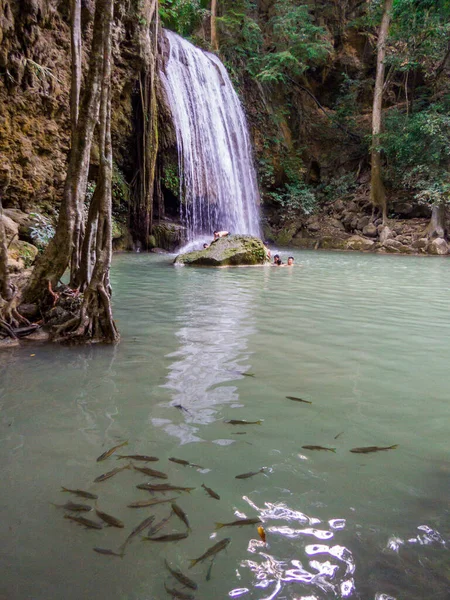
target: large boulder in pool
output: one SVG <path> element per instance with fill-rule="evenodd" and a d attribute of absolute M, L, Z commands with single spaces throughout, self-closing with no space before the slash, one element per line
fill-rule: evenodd
<path fill-rule="evenodd" d="M 253 265 L 263 265 L 268 261 L 267 252 L 262 241 L 258 238 L 249 236 L 239 235 L 235 235 L 222 238 L 215 241 L 206 249 L 201 250 L 179 255 L 175 260 L 175 264 L 182 265 L 205 266 L 230 266 Z"/>

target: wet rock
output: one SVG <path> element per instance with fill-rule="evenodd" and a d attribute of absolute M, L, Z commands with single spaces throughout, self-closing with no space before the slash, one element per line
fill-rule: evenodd
<path fill-rule="evenodd" d="M 363 229 L 362 231 L 363 235 L 367 236 L 368 237 L 377 237 L 378 233 L 377 228 L 373 223 L 368 223 Z"/>
<path fill-rule="evenodd" d="M 30 267 L 33 263 L 38 253 L 38 249 L 33 245 L 25 241 L 21 240 L 14 239 L 10 244 L 8 250 L 8 261 L 14 264 L 12 261 L 15 261 L 21 265 L 21 269 Z"/>
<path fill-rule="evenodd" d="M 5 338 L 0 338 L 0 351 L 9 349 L 17 347 L 21 344 L 20 343 L 18 339 L 14 339 L 9 337 Z"/>
<path fill-rule="evenodd" d="M 169 251 L 173 251 L 180 246 L 186 241 L 186 228 L 180 224 L 169 222 L 161 222 L 160 224 L 153 226 L 152 231 L 155 241 L 155 246 Z"/>
<path fill-rule="evenodd" d="M 427 248 L 427 253 L 435 255 L 446 255 L 449 251 L 449 247 L 445 239 L 441 238 L 436 238 L 430 242 Z"/>
<path fill-rule="evenodd" d="M 320 231 L 321 227 L 321 225 L 317 216 L 316 216 L 309 218 L 306 223 L 306 225 L 307 229 L 311 232 L 316 232 Z"/>
<path fill-rule="evenodd" d="M 169 252 L 168 251 L 161 248 L 155 247 L 150 250 L 151 253 L 160 254 L 169 254 Z"/>
<path fill-rule="evenodd" d="M 287 246 L 291 244 L 294 236 L 296 232 L 296 227 L 288 227 L 284 228 L 277 232 L 275 236 L 273 236 L 273 240 L 276 245 Z M 319 228 L 320 230 L 320 225 Z"/>
<path fill-rule="evenodd" d="M 345 207 L 345 204 L 342 199 L 338 199 L 334 204 L 333 207 L 335 212 L 339 213 L 344 211 Z"/>
<path fill-rule="evenodd" d="M 343 250 L 348 249 L 346 244 L 347 240 L 340 238 L 332 237 L 328 237 L 323 237 L 320 241 L 319 247 L 322 249 L 326 249 Z"/>
<path fill-rule="evenodd" d="M 203 250 L 180 255 L 175 259 L 174 263 L 180 265 L 207 266 L 228 266 L 251 265 L 260 265 L 264 264 L 268 261 L 265 248 L 263 243 L 260 239 L 249 236 L 234 235 L 221 238 L 211 244 L 208 248 Z"/>
<path fill-rule="evenodd" d="M 329 225 L 331 226 L 342 231 L 346 230 L 345 229 L 344 225 L 338 219 L 332 218 L 331 220 L 330 218 Z"/>
<path fill-rule="evenodd" d="M 19 236 L 18 235 L 19 228 L 16 222 L 14 221 L 9 217 L 4 214 L 2 218 L 4 228 L 8 243 L 12 238 Z"/>
<path fill-rule="evenodd" d="M 374 241 L 357 235 L 356 235 L 349 238 L 346 242 L 346 248 L 350 250 L 365 251 L 372 250 L 374 245 Z"/>

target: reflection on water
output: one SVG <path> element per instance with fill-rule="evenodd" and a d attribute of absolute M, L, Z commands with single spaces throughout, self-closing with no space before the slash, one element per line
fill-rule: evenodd
<path fill-rule="evenodd" d="M 173 269 L 166 257 L 139 255 L 115 257 L 112 275 L 115 294 L 115 312 L 123 338 L 118 348 L 62 348 L 37 344 L 0 355 L 0 474 L 3 487 L 0 502 L 0 600 L 75 600 L 106 597 L 112 600 L 159 600 L 167 597 L 164 587 L 178 587 L 164 568 L 164 558 L 197 581 L 196 600 L 243 598 L 255 600 L 449 600 L 449 558 L 448 361 L 450 342 L 446 260 L 306 253 L 296 253 L 296 269 Z M 167 472 L 170 484 L 196 488 L 176 500 L 188 516 L 192 530 L 183 542 L 155 545 L 134 540 L 123 560 L 93 554 L 93 545 L 116 548 L 129 532 L 152 513 L 158 522 L 169 515 L 165 504 L 142 510 L 129 509 L 127 504 L 149 498 L 149 493 L 135 488 L 145 477 L 130 469 L 103 483 L 93 484 L 94 477 L 117 466 L 116 455 L 98 465 L 94 459 L 119 441 L 130 440 L 127 452 L 159 456 L 158 469 Z M 100 497 L 100 508 L 124 521 L 126 530 L 86 531 L 67 521 L 51 503 L 62 503 L 60 485 L 94 491 Z M 232 540 L 227 550 L 189 570 L 189 558 L 198 557 L 224 536 Z M 268 543 L 261 541 L 255 525 L 215 530 L 215 523 L 259 517 Z M 395 452 L 356 456 L 348 451 L 353 447 L 399 444 Z M 302 446 L 315 444 L 336 448 L 336 453 L 303 452 Z M 261 425 L 232 427 L 224 420 L 261 420 Z M 192 469 L 167 460 L 174 456 L 205 467 Z M 285 396 L 308 398 L 312 405 L 290 402 Z M 220 501 L 207 496 L 203 483 L 220 495 Z M 249 479 L 235 479 L 237 474 L 260 471 Z M 179 532 L 182 525 L 173 518 L 167 526 Z"/>
<path fill-rule="evenodd" d="M 170 390 L 172 399 L 170 405 L 179 409 L 185 421 L 177 424 L 153 418 L 153 424 L 163 426 L 166 432 L 180 439 L 182 443 L 201 441 L 198 426 L 211 423 L 217 419 L 217 408 L 225 405 L 238 406 L 239 398 L 237 387 L 231 383 L 243 378 L 245 373 L 249 368 L 248 338 L 254 331 L 254 317 L 251 312 L 252 294 L 250 289 L 233 285 L 227 278 L 217 278 L 212 280 L 208 289 L 199 294 L 198 288 L 193 284 L 183 291 L 180 300 L 184 310 L 177 318 L 180 327 L 176 333 L 179 349 L 166 357 L 176 359 L 170 364 L 166 383 L 162 387 Z M 225 445 L 233 440 L 220 439 L 215 442 Z"/>

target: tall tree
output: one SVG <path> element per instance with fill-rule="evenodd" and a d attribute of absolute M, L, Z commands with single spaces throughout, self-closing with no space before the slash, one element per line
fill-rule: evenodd
<path fill-rule="evenodd" d="M 216 17 L 217 19 L 217 0 L 211 0 L 211 23 L 210 21 L 211 27 L 211 45 L 214 51 L 217 51 L 219 47 L 218 45 L 217 30 Z"/>
<path fill-rule="evenodd" d="M 389 30 L 393 0 L 384 0 L 383 14 L 377 42 L 377 64 L 372 117 L 372 141 L 371 164 L 371 193 L 370 191 L 372 205 L 381 208 L 383 219 L 384 224 L 387 218 L 387 205 L 385 188 L 382 179 L 381 159 L 379 146 L 382 121 L 382 107 L 385 69 L 386 44 Z"/>
<path fill-rule="evenodd" d="M 58 224 L 54 236 L 37 262 L 23 295 L 26 301 L 36 301 L 44 296 L 49 284 L 54 287 L 64 273 L 74 255 L 71 268 L 76 268 L 79 263 L 80 242 L 83 208 L 94 128 L 98 119 L 103 63 L 103 51 L 106 32 L 104 25 L 104 11 L 105 0 L 97 0 L 94 19 L 93 33 L 88 74 L 75 128 L 72 132 L 72 144 L 64 192 L 60 208 Z M 71 97 L 72 108 L 76 102 L 76 97 Z M 77 88 L 72 85 L 72 92 Z"/>

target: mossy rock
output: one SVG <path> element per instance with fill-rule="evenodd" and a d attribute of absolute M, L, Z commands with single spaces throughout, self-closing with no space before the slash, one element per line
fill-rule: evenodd
<path fill-rule="evenodd" d="M 153 226 L 151 234 L 155 242 L 154 247 L 159 247 L 169 251 L 173 251 L 185 242 L 186 234 L 186 230 L 184 226 L 175 223 L 165 222 Z"/>
<path fill-rule="evenodd" d="M 21 264 L 26 268 L 30 267 L 33 263 L 38 253 L 38 249 L 33 245 L 25 241 L 19 240 L 13 240 L 10 245 L 8 249 L 8 258 Z"/>
<path fill-rule="evenodd" d="M 181 265 L 204 266 L 230 266 L 253 265 L 263 265 L 269 260 L 263 242 L 258 238 L 241 235 L 234 235 L 221 238 L 214 242 L 206 249 L 185 254 L 179 255 L 175 260 L 175 264 Z"/>
<path fill-rule="evenodd" d="M 296 227 L 289 227 L 280 230 L 276 234 L 272 235 L 273 240 L 276 245 L 283 246 L 287 246 L 291 245 L 292 240 L 296 232 Z"/>

